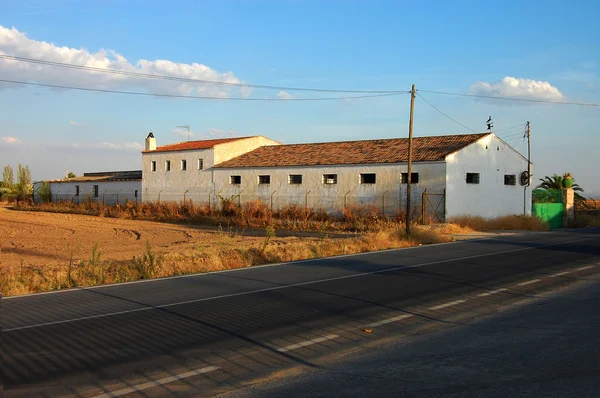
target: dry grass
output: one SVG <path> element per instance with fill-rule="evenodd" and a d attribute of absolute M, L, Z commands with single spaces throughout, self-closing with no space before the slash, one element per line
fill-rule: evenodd
<path fill-rule="evenodd" d="M 512 230 L 546 231 L 549 229 L 548 225 L 535 216 L 513 215 L 487 219 L 482 217 L 466 216 L 459 217 L 449 220 L 449 223 L 464 228 L 476 231 Z"/>
<path fill-rule="evenodd" d="M 214 234 L 212 239 L 201 240 L 193 249 L 161 255 L 155 253 L 148 242 L 143 252 L 128 261 L 107 261 L 103 259 L 102 249 L 95 245 L 87 260 L 75 260 L 75 248 L 71 246 L 66 247 L 68 261 L 64 263 L 54 263 L 41 266 L 26 265 L 22 263 L 18 266 L 3 266 L 0 262 L 0 290 L 6 295 L 22 294 L 82 286 L 89 286 L 212 271 L 239 268 L 262 264 L 284 262 L 412 246 L 422 244 L 446 242 L 447 238 L 428 228 L 415 226 L 410 237 L 405 236 L 403 224 L 398 224 L 375 232 L 366 232 L 359 237 L 339 239 L 323 238 L 275 238 L 275 230 L 268 230 L 263 241 L 231 233 Z"/>
<path fill-rule="evenodd" d="M 600 227 L 600 211 L 595 211 L 593 212 L 576 212 L 575 222 L 573 223 L 572 227 L 576 228 L 593 227 Z"/>
<path fill-rule="evenodd" d="M 270 225 L 278 229 L 306 231 L 349 231 L 356 232 L 375 231 L 404 220 L 403 214 L 399 214 L 394 218 L 383 216 L 378 208 L 373 206 L 353 206 L 344 208 L 341 215 L 328 214 L 324 209 L 312 209 L 297 205 L 288 205 L 272 212 L 267 205 L 260 201 L 252 201 L 239 206 L 234 200 L 222 198 L 218 209 L 204 204 L 199 204 L 188 201 L 184 203 L 176 202 L 129 202 L 125 204 L 107 205 L 94 201 L 87 201 L 80 204 L 69 202 L 39 203 L 41 204 L 24 203 L 17 206 L 15 210 L 54 212 L 140 220 L 197 223 L 215 225 L 228 225 L 243 228 L 265 228 Z"/>

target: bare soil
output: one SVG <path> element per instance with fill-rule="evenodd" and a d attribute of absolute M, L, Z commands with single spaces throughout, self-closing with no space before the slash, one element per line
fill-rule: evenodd
<path fill-rule="evenodd" d="M 154 222 L 69 214 L 17 211 L 0 206 L 0 265 L 7 266 L 23 264 L 40 266 L 52 263 L 63 263 L 68 262 L 72 252 L 75 260 L 88 259 L 94 245 L 97 244 L 103 259 L 115 261 L 130 260 L 144 251 L 147 241 L 158 255 L 173 252 L 183 252 L 200 244 L 209 244 L 225 234 L 238 237 L 233 242 L 239 242 L 240 246 L 259 245 L 264 241 L 265 232 L 256 230 L 252 231 L 244 231 L 223 226 L 212 231 L 192 226 Z M 298 238 L 276 238 L 273 243 L 279 240 L 293 240 Z"/>

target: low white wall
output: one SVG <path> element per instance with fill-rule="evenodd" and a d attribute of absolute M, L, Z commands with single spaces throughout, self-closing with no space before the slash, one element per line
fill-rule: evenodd
<path fill-rule="evenodd" d="M 142 202 L 142 186 L 141 181 L 116 181 L 104 182 L 100 181 L 80 182 L 60 181 L 62 182 L 49 182 L 52 201 L 59 201 L 64 200 L 76 203 L 80 203 L 87 200 L 102 202 L 108 205 L 119 203 L 123 204 L 127 201 L 133 201 Z M 98 185 L 98 196 L 94 197 L 94 185 Z M 76 187 L 79 186 L 79 196 L 76 195 Z M 136 191 L 138 196 L 134 196 Z"/>

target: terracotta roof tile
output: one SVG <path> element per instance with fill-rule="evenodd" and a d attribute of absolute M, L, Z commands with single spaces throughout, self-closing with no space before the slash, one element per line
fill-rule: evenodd
<path fill-rule="evenodd" d="M 385 139 L 320 143 L 265 146 L 214 166 L 218 168 L 262 167 L 303 166 L 349 164 L 367 164 L 408 162 L 408 138 L 397 138 L 395 139 Z M 455 135 L 427 137 L 414 137 L 413 142 L 413 162 L 432 161 L 443 161 L 446 156 L 463 148 L 489 134 L 488 132 L 481 134 Z"/>
<path fill-rule="evenodd" d="M 232 138 L 227 138 L 208 140 L 189 141 L 166 145 L 162 146 L 158 146 L 156 150 L 152 151 L 142 151 L 142 153 L 166 152 L 173 151 L 191 150 L 206 149 L 212 148 L 216 145 L 226 143 L 243 139 L 251 137 L 236 137 Z"/>

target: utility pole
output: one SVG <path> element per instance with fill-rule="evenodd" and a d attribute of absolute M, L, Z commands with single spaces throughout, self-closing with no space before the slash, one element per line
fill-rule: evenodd
<path fill-rule="evenodd" d="M 185 128 L 187 129 L 188 137 L 188 141 L 190 141 L 190 125 L 184 125 L 182 126 L 175 126 L 178 128 Z"/>
<path fill-rule="evenodd" d="M 531 122 L 527 121 L 526 126 L 526 130 L 528 146 L 528 182 L 527 186 L 529 187 L 531 184 L 531 151 L 530 130 L 530 123 Z"/>
<path fill-rule="evenodd" d="M 530 123 L 531 122 L 527 121 L 526 126 L 526 135 L 528 148 L 527 153 L 528 151 L 527 162 L 528 160 L 527 171 L 527 177 L 528 175 L 527 183 L 524 189 L 524 215 L 527 215 L 527 189 L 530 187 L 532 178 L 531 173 L 531 152 L 530 129 Z"/>
<path fill-rule="evenodd" d="M 410 215 L 411 207 L 411 187 L 412 165 L 412 146 L 413 130 L 414 108 L 415 99 L 416 93 L 415 86 L 413 83 L 411 91 L 411 104 L 410 108 L 409 129 L 408 152 L 407 184 L 406 217 L 405 215 L 406 223 L 406 234 L 410 235 L 411 231 L 410 224 L 411 219 Z"/>

